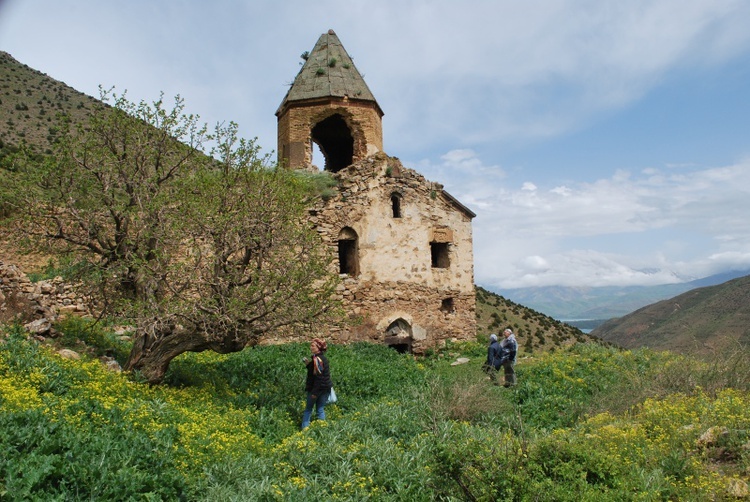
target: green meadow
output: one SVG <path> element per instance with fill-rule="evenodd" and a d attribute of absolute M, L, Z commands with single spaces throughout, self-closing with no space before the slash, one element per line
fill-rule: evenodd
<path fill-rule="evenodd" d="M 486 351 L 483 342 L 456 344 L 419 359 L 373 344 L 333 345 L 328 352 L 339 402 L 326 408 L 328 421 L 314 421 L 306 431 L 298 430 L 304 402 L 304 369 L 300 360 L 309 350 L 306 344 L 261 346 L 225 356 L 214 353 L 186 354 L 173 361 L 164 385 L 150 386 L 134 375 L 109 371 L 94 357 L 66 360 L 49 347 L 28 339 L 19 326 L 4 327 L 0 351 L 0 500 L 110 500 L 303 501 L 307 500 L 460 501 L 578 501 L 747 500 L 750 471 L 750 355 L 741 349 L 710 364 L 665 352 L 625 351 L 588 342 L 517 361 L 518 386 L 508 389 L 492 385 L 480 368 Z M 128 348 L 105 327 L 73 319 L 59 326 L 64 338 L 86 344 L 90 353 L 125 357 Z M 467 364 L 451 365 L 459 357 L 470 358 Z"/>

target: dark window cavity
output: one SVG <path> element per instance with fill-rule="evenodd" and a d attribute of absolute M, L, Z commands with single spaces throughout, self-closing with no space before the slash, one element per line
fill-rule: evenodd
<path fill-rule="evenodd" d="M 338 247 L 339 269 L 339 274 L 346 274 L 355 277 L 359 275 L 358 244 L 358 238 L 357 234 L 353 229 L 346 227 L 339 232 Z"/>
<path fill-rule="evenodd" d="M 431 256 L 431 264 L 432 268 L 449 268 L 450 264 L 449 249 L 449 243 L 437 242 L 430 242 Z"/>
<path fill-rule="evenodd" d="M 392 217 L 395 218 L 402 218 L 401 204 L 402 196 L 398 193 L 394 193 L 391 195 Z"/>
<path fill-rule="evenodd" d="M 450 297 L 442 300 L 440 310 L 445 313 L 451 313 L 455 311 L 455 308 L 454 299 Z"/>
<path fill-rule="evenodd" d="M 325 171 L 336 172 L 352 164 L 354 151 L 354 140 L 349 127 L 341 115 L 335 114 L 317 123 L 311 130 L 311 140 L 317 145 L 325 159 Z"/>

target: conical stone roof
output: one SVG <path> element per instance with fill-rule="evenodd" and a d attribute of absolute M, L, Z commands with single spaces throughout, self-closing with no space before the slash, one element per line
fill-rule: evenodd
<path fill-rule="evenodd" d="M 334 31 L 330 30 L 326 33 L 321 35 L 305 62 L 280 106 L 277 112 L 279 116 L 284 107 L 295 102 L 334 97 L 374 102 L 381 116 L 382 112 L 373 95 Z"/>

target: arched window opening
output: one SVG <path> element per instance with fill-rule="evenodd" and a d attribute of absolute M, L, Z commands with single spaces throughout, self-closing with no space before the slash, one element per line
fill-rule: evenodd
<path fill-rule="evenodd" d="M 401 206 L 401 202 L 402 196 L 398 193 L 394 193 L 391 195 L 392 217 L 395 218 L 402 218 Z"/>
<path fill-rule="evenodd" d="M 385 344 L 401 353 L 412 353 L 412 329 L 410 324 L 400 317 L 391 323 L 386 330 L 385 335 Z"/>
<path fill-rule="evenodd" d="M 337 172 L 353 163 L 354 141 L 350 129 L 341 115 L 335 114 L 319 122 L 312 128 L 311 135 L 311 140 L 319 147 L 321 152 L 325 159 L 325 164 L 324 168 L 326 171 Z"/>
<path fill-rule="evenodd" d="M 339 274 L 346 274 L 355 277 L 359 275 L 358 244 L 358 238 L 357 234 L 353 229 L 346 227 L 339 232 L 338 244 Z"/>
<path fill-rule="evenodd" d="M 449 243 L 441 242 L 430 242 L 431 256 L 431 264 L 432 268 L 449 268 L 450 264 L 449 247 Z"/>

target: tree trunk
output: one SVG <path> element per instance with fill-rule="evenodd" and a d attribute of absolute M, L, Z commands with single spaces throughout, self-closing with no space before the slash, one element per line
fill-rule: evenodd
<path fill-rule="evenodd" d="M 174 325 L 151 326 L 153 327 L 138 334 L 124 369 L 131 371 L 138 371 L 150 384 L 157 384 L 162 382 L 169 365 L 174 358 L 185 352 L 200 352 L 211 348 L 205 338 L 194 332 L 186 331 Z"/>

